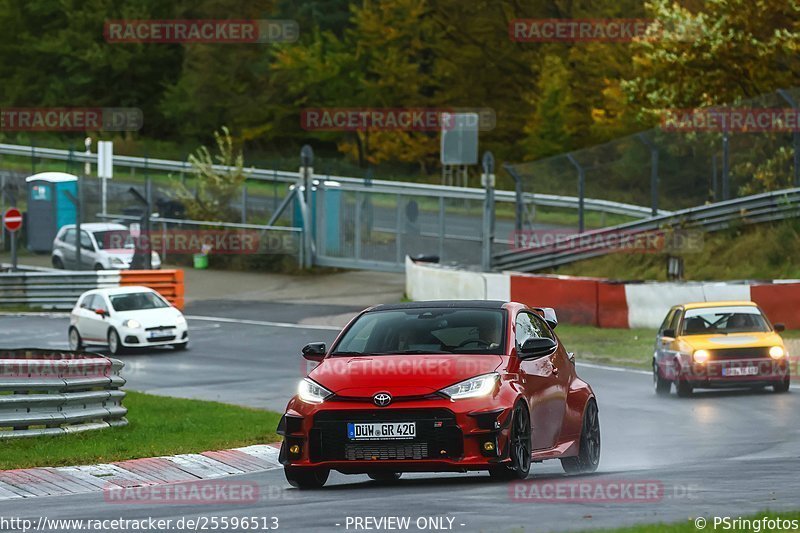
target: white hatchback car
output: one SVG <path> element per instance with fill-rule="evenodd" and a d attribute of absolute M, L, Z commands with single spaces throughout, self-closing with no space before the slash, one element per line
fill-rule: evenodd
<path fill-rule="evenodd" d="M 90 290 L 82 295 L 71 312 L 68 335 L 70 349 L 79 350 L 88 345 L 106 345 L 111 354 L 119 354 L 126 348 L 164 346 L 170 345 L 179 350 L 187 349 L 188 343 L 188 328 L 184 315 L 152 289 L 140 286 L 125 286 L 112 288 Z"/>
<path fill-rule="evenodd" d="M 88 269 L 101 270 L 128 269 L 133 259 L 135 250 L 135 244 L 129 228 L 121 224 L 113 223 L 83 223 L 81 227 L 80 243 L 81 247 L 81 261 L 78 265 L 76 254 L 77 230 L 74 224 L 64 225 L 58 232 L 54 240 L 51 260 L 54 267 L 60 269 L 71 269 L 84 270 Z M 151 251 L 151 267 L 158 270 L 161 266 L 161 259 L 157 252 Z"/>

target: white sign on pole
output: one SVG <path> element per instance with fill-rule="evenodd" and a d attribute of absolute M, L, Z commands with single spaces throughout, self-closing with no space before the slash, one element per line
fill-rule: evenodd
<path fill-rule="evenodd" d="M 98 177 L 106 179 L 111 179 L 113 176 L 113 141 L 98 141 Z"/>

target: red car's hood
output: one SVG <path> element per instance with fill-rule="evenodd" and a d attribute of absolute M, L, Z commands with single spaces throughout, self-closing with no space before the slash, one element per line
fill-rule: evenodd
<path fill-rule="evenodd" d="M 412 396 L 428 394 L 461 381 L 496 370 L 502 362 L 502 357 L 497 355 L 433 354 L 431 355 L 413 355 L 349 356 L 328 357 L 310 373 L 309 377 L 329 390 L 341 396 L 370 398 L 377 392 L 388 392 L 394 396 Z"/>

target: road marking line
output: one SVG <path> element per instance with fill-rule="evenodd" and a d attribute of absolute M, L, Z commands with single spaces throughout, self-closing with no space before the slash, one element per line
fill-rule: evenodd
<path fill-rule="evenodd" d="M 228 323 L 252 325 L 301 329 L 323 330 L 330 331 L 340 331 L 342 328 L 335 326 L 305 324 L 278 322 L 250 320 L 204 316 L 186 315 L 187 320 L 193 320 Z"/>
<path fill-rule="evenodd" d="M 639 369 L 635 369 L 626 367 L 616 367 L 584 362 L 576 362 L 577 366 L 610 371 L 619 372 L 623 372 L 639 374 L 646 375 L 652 375 L 652 372 Z"/>

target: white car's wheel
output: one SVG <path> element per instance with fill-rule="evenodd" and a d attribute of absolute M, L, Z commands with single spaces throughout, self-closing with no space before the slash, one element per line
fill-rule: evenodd
<path fill-rule="evenodd" d="M 121 353 L 123 349 L 123 347 L 118 334 L 116 330 L 112 328 L 109 330 L 108 337 L 108 346 L 110 354 L 117 355 Z"/>
<path fill-rule="evenodd" d="M 78 331 L 75 327 L 71 327 L 68 332 L 69 346 L 70 350 L 75 351 L 82 350 L 83 346 L 82 339 Z"/>

